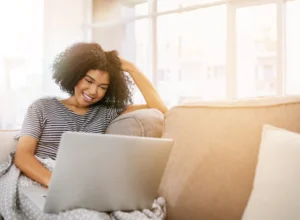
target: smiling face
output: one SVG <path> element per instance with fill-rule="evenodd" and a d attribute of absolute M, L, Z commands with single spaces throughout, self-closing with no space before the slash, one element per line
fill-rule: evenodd
<path fill-rule="evenodd" d="M 107 72 L 99 70 L 91 70 L 86 73 L 86 74 L 77 84 L 74 89 L 74 97 L 77 103 L 75 103 L 79 106 L 83 107 L 87 107 L 98 102 L 99 101 L 104 97 L 109 86 L 109 75 Z"/>

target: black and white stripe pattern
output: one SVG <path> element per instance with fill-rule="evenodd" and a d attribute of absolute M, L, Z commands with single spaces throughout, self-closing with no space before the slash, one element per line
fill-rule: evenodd
<path fill-rule="evenodd" d="M 38 145 L 36 149 L 36 155 L 42 158 L 50 157 L 51 159 L 55 159 L 62 134 L 67 131 L 75 131 L 93 133 L 104 133 L 110 122 L 120 114 L 124 109 L 109 108 L 105 106 L 94 106 L 84 115 L 78 115 L 68 108 L 55 98 L 44 98 L 36 101 L 30 106 L 27 113 L 19 136 L 32 136 L 38 141 Z"/>

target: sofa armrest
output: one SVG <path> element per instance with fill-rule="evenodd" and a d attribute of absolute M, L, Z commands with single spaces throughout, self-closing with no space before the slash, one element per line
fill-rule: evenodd
<path fill-rule="evenodd" d="M 0 131 L 0 164 L 6 161 L 8 157 L 8 154 L 16 148 L 16 144 L 17 142 L 18 141 L 14 140 L 14 136 L 20 131 L 17 130 L 4 130 Z"/>

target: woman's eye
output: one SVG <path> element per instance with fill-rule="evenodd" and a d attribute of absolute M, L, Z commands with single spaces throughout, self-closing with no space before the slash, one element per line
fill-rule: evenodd
<path fill-rule="evenodd" d="M 108 87 L 102 86 L 100 86 L 101 89 L 106 90 L 108 89 Z"/>
<path fill-rule="evenodd" d="M 93 81 L 87 80 L 86 80 L 90 85 L 92 82 Z"/>

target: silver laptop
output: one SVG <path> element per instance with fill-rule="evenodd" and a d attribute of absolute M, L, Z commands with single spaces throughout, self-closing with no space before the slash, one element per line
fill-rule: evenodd
<path fill-rule="evenodd" d="M 158 188 L 174 141 L 170 139 L 154 138 L 101 134 L 96 134 L 73 132 L 67 132 L 62 135 L 56 161 L 56 165 L 53 172 L 50 185 L 48 189 L 38 186 L 22 187 L 20 190 L 42 210 L 48 213 L 56 213 L 77 208 L 85 208 L 104 212 L 121 210 L 126 211 L 140 209 L 150 208 L 157 195 Z"/>

